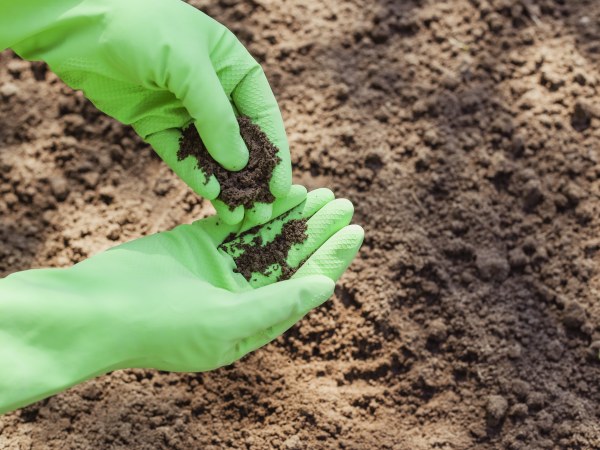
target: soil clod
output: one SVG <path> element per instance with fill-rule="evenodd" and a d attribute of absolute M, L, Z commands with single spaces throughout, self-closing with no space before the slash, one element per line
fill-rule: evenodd
<path fill-rule="evenodd" d="M 481 278 L 484 280 L 491 280 L 501 282 L 505 280 L 508 276 L 510 271 L 510 267 L 508 262 L 504 256 L 499 253 L 492 250 L 482 250 L 477 253 L 476 261 L 476 265 Z"/>
<path fill-rule="evenodd" d="M 504 418 L 506 414 L 508 408 L 508 404 L 507 400 L 503 397 L 499 395 L 491 395 L 488 399 L 486 407 L 486 412 L 487 420 L 489 425 L 494 427 L 499 425 Z"/>

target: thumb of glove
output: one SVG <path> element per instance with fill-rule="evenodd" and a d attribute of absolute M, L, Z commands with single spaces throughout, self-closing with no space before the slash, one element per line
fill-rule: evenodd
<path fill-rule="evenodd" d="M 291 327 L 312 309 L 324 303 L 333 293 L 336 283 L 326 276 L 318 275 L 312 275 L 304 277 L 283 281 L 244 293 L 240 301 L 240 317 L 244 318 L 240 328 L 241 333 L 236 352 L 235 359 L 239 359 L 246 354 L 270 342 Z"/>

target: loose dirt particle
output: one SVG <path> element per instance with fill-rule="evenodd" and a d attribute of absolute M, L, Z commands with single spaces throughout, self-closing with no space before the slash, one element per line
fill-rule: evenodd
<path fill-rule="evenodd" d="M 526 266 L 527 262 L 527 257 L 521 248 L 517 247 L 510 251 L 508 257 L 509 264 L 511 268 L 518 270 Z"/>
<path fill-rule="evenodd" d="M 600 340 L 598 340 L 591 343 L 588 349 L 588 356 L 590 360 L 596 362 L 600 361 Z"/>
<path fill-rule="evenodd" d="M 549 360 L 556 362 L 560 361 L 564 351 L 563 347 L 559 341 L 555 339 L 555 340 L 551 341 L 546 349 L 546 353 Z"/>
<path fill-rule="evenodd" d="M 509 263 L 505 257 L 493 250 L 481 250 L 477 252 L 476 265 L 481 278 L 485 280 L 503 281 L 508 277 L 510 269 Z"/>
<path fill-rule="evenodd" d="M 584 102 L 578 101 L 575 105 L 571 118 L 571 123 L 574 129 L 578 131 L 584 131 L 590 127 L 592 122 L 592 118 L 600 116 L 600 113 L 590 105 Z"/>
<path fill-rule="evenodd" d="M 272 203 L 275 199 L 269 189 L 269 183 L 274 169 L 281 160 L 277 155 L 277 149 L 269 140 L 265 133 L 247 117 L 241 116 L 237 118 L 241 135 L 249 150 L 249 162 L 245 168 L 237 172 L 227 171 L 212 158 L 193 124 L 184 129 L 180 141 L 180 148 L 177 154 L 179 162 L 191 156 L 196 159 L 198 169 L 203 171 L 207 180 L 214 174 L 221 187 L 219 198 L 232 210 L 241 205 L 248 209 L 252 208 L 255 202 Z"/>
<path fill-rule="evenodd" d="M 579 302 L 575 301 L 571 301 L 566 303 L 563 315 L 563 322 L 567 327 L 572 328 L 577 328 L 581 326 L 585 323 L 586 318 L 586 314 L 585 310 Z"/>
<path fill-rule="evenodd" d="M 504 418 L 506 414 L 508 407 L 508 401 L 503 397 L 499 395 L 493 395 L 488 398 L 486 409 L 486 415 L 489 426 L 496 426 L 500 424 Z"/>
<path fill-rule="evenodd" d="M 526 404 L 522 403 L 518 403 L 514 405 L 513 406 L 508 414 L 512 417 L 519 418 L 523 418 L 527 416 L 528 414 L 528 408 Z"/>
<path fill-rule="evenodd" d="M 434 342 L 439 343 L 443 342 L 447 338 L 448 332 L 448 328 L 444 321 L 440 319 L 435 319 L 429 323 L 427 327 L 427 331 L 428 339 Z"/>
<path fill-rule="evenodd" d="M 1 96 L 6 98 L 11 97 L 19 92 L 18 88 L 15 84 L 11 83 L 7 83 L 0 86 L 0 94 Z"/>
<path fill-rule="evenodd" d="M 529 180 L 525 185 L 523 189 L 523 206 L 526 211 L 531 211 L 535 209 L 544 199 L 544 195 L 541 182 L 538 180 Z"/>
<path fill-rule="evenodd" d="M 59 201 L 64 201 L 67 197 L 69 193 L 69 186 L 65 178 L 60 176 L 58 176 L 49 178 L 50 189 L 54 197 Z"/>
<path fill-rule="evenodd" d="M 516 379 L 511 382 L 511 389 L 514 395 L 521 400 L 526 399 L 531 391 L 531 387 L 530 384 L 520 379 Z"/>

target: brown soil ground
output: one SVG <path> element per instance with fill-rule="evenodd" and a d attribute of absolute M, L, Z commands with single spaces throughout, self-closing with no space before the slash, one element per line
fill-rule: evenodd
<path fill-rule="evenodd" d="M 334 298 L 280 339 L 230 367 L 204 374 L 174 374 L 137 370 L 114 372 L 0 419 L 0 449 L 333 449 L 599 449 L 600 445 L 600 31 L 600 4 L 595 0 L 435 0 L 311 1 L 222 0 L 202 8 L 233 29 L 262 63 L 278 96 L 290 137 L 296 180 L 311 187 L 328 186 L 356 204 L 356 221 L 366 228 L 366 241 L 359 257 L 339 284 Z M 37 266 L 67 266 L 114 244 L 209 214 L 209 203 L 196 198 L 129 129 L 98 113 L 81 95 L 71 92 L 41 65 L 22 62 L 7 52 L 0 54 L 0 275 Z"/>

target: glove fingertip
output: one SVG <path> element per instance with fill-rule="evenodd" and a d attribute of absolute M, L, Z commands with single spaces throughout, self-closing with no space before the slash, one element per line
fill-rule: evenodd
<path fill-rule="evenodd" d="M 238 206 L 232 210 L 225 203 L 218 199 L 214 199 L 212 203 L 216 211 L 218 216 L 222 219 L 225 224 L 230 225 L 234 225 L 239 223 L 243 220 L 244 216 L 244 209 L 242 205 Z"/>
<path fill-rule="evenodd" d="M 205 181 L 205 177 L 201 182 L 195 184 L 196 188 L 192 190 L 194 190 L 197 194 L 210 201 L 212 201 L 219 196 L 221 187 L 215 176 L 211 175 L 207 181 Z"/>
<path fill-rule="evenodd" d="M 269 188 L 272 194 L 277 198 L 285 197 L 288 193 L 292 185 L 292 173 L 291 166 L 288 164 L 281 163 L 275 167 L 270 181 L 269 182 Z"/>
<path fill-rule="evenodd" d="M 335 282 L 331 279 L 325 276 L 319 274 L 296 279 L 306 284 L 300 293 L 302 309 L 306 312 L 319 306 L 329 299 L 333 295 L 335 287 Z"/>
<path fill-rule="evenodd" d="M 271 219 L 273 208 L 272 204 L 262 203 L 256 203 L 252 209 L 246 211 L 245 219 L 244 228 L 251 228 L 257 225 L 261 225 L 267 222 Z"/>
<path fill-rule="evenodd" d="M 249 152 L 240 134 L 238 123 L 234 120 L 230 126 L 223 126 L 222 132 L 218 134 L 212 130 L 207 130 L 198 123 L 196 123 L 196 127 L 205 145 L 207 150 L 215 161 L 224 168 L 229 171 L 238 171 L 243 169 L 247 165 L 249 158 Z M 201 128 L 204 132 L 202 135 Z"/>
<path fill-rule="evenodd" d="M 362 227 L 358 225 L 349 225 L 340 230 L 311 255 L 306 262 L 298 269 L 292 278 L 300 278 L 312 275 L 323 275 L 334 281 L 338 280 L 349 266 L 361 247 L 364 239 L 364 231 Z"/>

